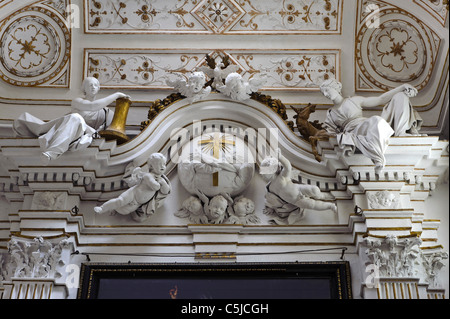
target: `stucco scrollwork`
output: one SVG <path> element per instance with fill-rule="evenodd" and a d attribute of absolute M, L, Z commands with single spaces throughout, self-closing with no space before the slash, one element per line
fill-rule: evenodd
<path fill-rule="evenodd" d="M 62 16 L 51 7 L 38 5 L 22 9 L 14 13 L 3 21 L 0 36 L 0 78 L 11 85 L 28 87 L 32 86 L 51 87 L 67 87 L 69 80 L 67 76 L 67 72 L 71 51 L 71 35 Z"/>
<path fill-rule="evenodd" d="M 384 2 L 372 1 L 362 1 L 358 3 L 357 20 L 357 25 L 355 43 L 356 91 L 385 91 L 397 86 L 399 82 L 407 82 L 416 87 L 419 91 L 426 86 L 430 80 L 436 61 L 439 48 L 441 41 L 438 35 L 424 22 L 409 12 Z"/>

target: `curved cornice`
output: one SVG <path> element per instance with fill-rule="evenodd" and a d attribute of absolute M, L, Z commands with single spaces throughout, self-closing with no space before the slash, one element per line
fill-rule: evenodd
<path fill-rule="evenodd" d="M 193 137 L 199 135 L 192 132 L 194 125 L 194 121 L 201 121 L 202 126 L 210 127 L 214 124 L 216 128 L 232 128 L 243 131 L 248 130 L 258 133 L 258 129 L 265 130 L 272 127 L 278 134 L 278 146 L 281 150 L 283 155 L 289 159 L 293 165 L 304 178 L 331 182 L 335 180 L 335 172 L 330 172 L 324 163 L 317 162 L 312 153 L 310 144 L 295 134 L 281 117 L 271 109 L 262 103 L 252 100 L 241 102 L 234 101 L 225 97 L 221 94 L 211 94 L 207 99 L 190 104 L 185 99 L 174 103 L 157 115 L 149 125 L 140 134 L 130 141 L 114 148 L 107 162 L 108 167 L 121 166 L 132 161 L 138 165 L 143 165 L 151 153 L 160 152 L 170 157 L 170 152 L 175 153 L 172 148 L 181 147 L 180 143 L 177 144 L 178 134 L 181 130 L 190 136 L 184 140 L 185 144 Z M 266 141 L 270 147 L 277 147 L 274 140 L 267 136 Z M 172 170 L 176 164 L 169 160 L 168 169 Z"/>

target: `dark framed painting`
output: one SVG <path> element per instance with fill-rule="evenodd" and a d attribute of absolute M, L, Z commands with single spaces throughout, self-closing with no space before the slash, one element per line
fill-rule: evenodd
<path fill-rule="evenodd" d="M 171 264 L 105 264 L 87 263 L 82 265 L 80 283 L 78 294 L 78 299 L 348 299 L 352 298 L 349 262 L 341 262 L 281 263 L 261 263 L 205 264 L 201 263 Z"/>

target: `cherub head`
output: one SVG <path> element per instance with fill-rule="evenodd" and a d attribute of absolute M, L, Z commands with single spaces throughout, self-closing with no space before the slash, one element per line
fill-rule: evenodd
<path fill-rule="evenodd" d="M 239 217 L 245 217 L 245 216 L 253 213 L 255 209 L 255 206 L 253 201 L 245 197 L 242 196 L 237 198 L 234 202 L 233 208 L 234 210 L 235 215 Z"/>
<path fill-rule="evenodd" d="M 242 77 L 239 73 L 235 72 L 231 72 L 226 78 L 225 81 L 225 86 L 234 90 L 239 90 L 242 86 L 243 88 L 243 81 Z"/>
<path fill-rule="evenodd" d="M 219 223 L 223 221 L 225 219 L 226 215 L 226 210 L 228 206 L 228 203 L 226 199 L 221 195 L 217 195 L 213 197 L 209 203 L 206 213 L 211 222 Z"/>
<path fill-rule="evenodd" d="M 199 198 L 192 196 L 190 196 L 190 197 L 183 201 L 182 206 L 183 209 L 191 214 L 196 215 L 202 215 L 203 213 L 203 207 L 201 202 Z"/>
<path fill-rule="evenodd" d="M 192 93 L 199 93 L 203 88 L 206 82 L 206 80 L 205 76 L 203 72 L 193 72 L 191 76 L 189 77 L 188 81 L 188 85 Z"/>
<path fill-rule="evenodd" d="M 391 192 L 387 191 L 381 191 L 376 195 L 378 195 L 378 199 L 377 200 L 379 205 L 385 207 L 391 207 L 394 203 L 395 205 L 396 198 L 395 194 Z"/>
<path fill-rule="evenodd" d="M 163 154 L 159 153 L 154 153 L 152 154 L 151 154 L 147 162 L 149 167 L 150 172 L 155 173 L 153 174 L 161 175 L 165 173 L 166 167 L 166 158 Z"/>

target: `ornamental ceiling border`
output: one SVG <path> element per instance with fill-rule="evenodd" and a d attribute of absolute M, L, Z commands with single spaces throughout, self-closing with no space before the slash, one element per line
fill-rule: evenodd
<path fill-rule="evenodd" d="M 104 49 L 86 48 L 84 54 L 84 77 L 91 76 L 98 78 L 103 88 L 138 89 L 168 89 L 172 90 L 172 86 L 166 84 L 167 80 L 175 80 L 181 77 L 187 80 L 187 75 L 205 64 L 204 55 L 208 54 L 214 58 L 228 56 L 231 63 L 238 66 L 238 71 L 244 78 L 248 79 L 256 75 L 266 74 L 268 82 L 261 90 L 284 91 L 318 91 L 320 83 L 330 78 L 340 79 L 341 65 L 340 58 L 342 52 L 338 49 L 307 49 L 303 50 L 291 49 L 270 50 L 236 49 L 223 50 L 212 49 Z"/>
<path fill-rule="evenodd" d="M 293 4 L 291 0 L 274 1 L 267 0 L 166 0 L 152 3 L 142 0 L 125 1 L 121 0 L 86 0 L 84 4 L 85 16 L 85 33 L 106 33 L 121 34 L 132 33 L 155 34 L 171 33 L 192 34 L 332 34 L 341 34 L 342 30 L 343 0 L 311 0 L 306 3 L 302 1 L 302 5 Z"/>
<path fill-rule="evenodd" d="M 26 87 L 70 88 L 71 29 L 66 26 L 65 8 L 71 3 L 67 0 L 57 3 L 50 1 L 40 1 L 13 12 L 0 22 L 0 78 L 7 83 L 15 86 Z"/>
<path fill-rule="evenodd" d="M 0 8 L 1 8 L 7 5 L 13 1 L 11 0 L 0 0 Z"/>
<path fill-rule="evenodd" d="M 419 91 L 426 87 L 432 77 L 438 57 L 442 40 L 432 29 L 407 11 L 381 1 L 368 0 L 360 0 L 357 7 L 355 37 L 355 92 L 384 92 L 396 87 L 400 83 L 408 83 L 415 86 Z"/>
<path fill-rule="evenodd" d="M 414 0 L 413 1 L 420 6 L 439 22 L 444 28 L 445 26 L 448 18 L 449 10 L 448 5 L 449 7 L 448 0 Z M 447 5 L 445 2 L 447 1 Z"/>

